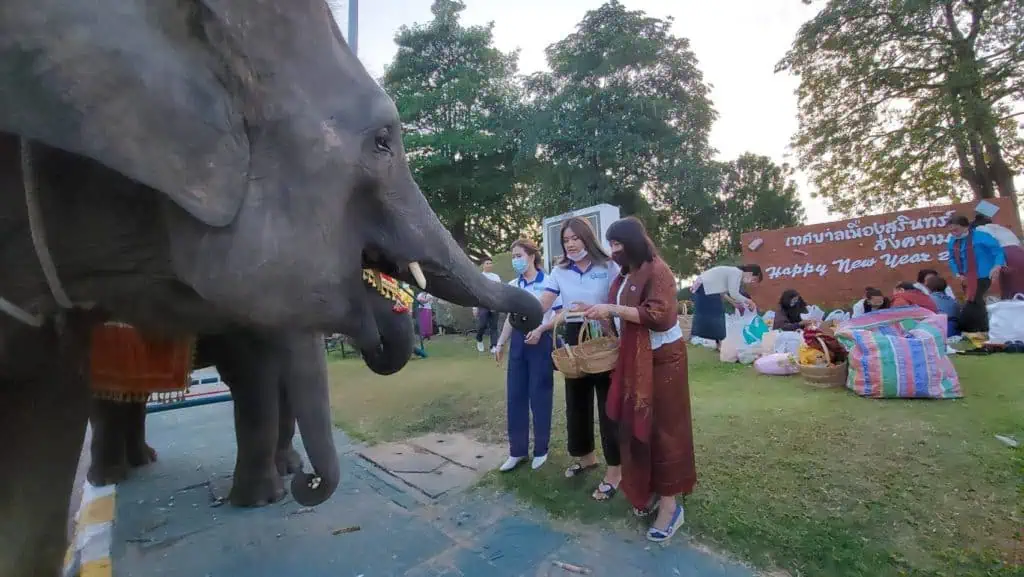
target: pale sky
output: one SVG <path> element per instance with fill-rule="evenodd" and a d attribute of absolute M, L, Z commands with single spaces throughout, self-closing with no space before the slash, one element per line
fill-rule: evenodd
<path fill-rule="evenodd" d="M 795 91 L 798 79 L 785 74 L 774 74 L 774 66 L 787 50 L 799 26 L 817 12 L 798 0 L 621 0 L 630 9 L 640 9 L 655 17 L 675 17 L 673 33 L 689 39 L 707 83 L 712 86 L 711 99 L 719 115 L 711 133 L 711 145 L 719 151 L 719 159 L 729 160 L 747 151 L 771 157 L 780 163 L 789 159 L 788 142 L 797 128 Z M 474 25 L 494 21 L 495 46 L 504 51 L 520 49 L 520 70 L 526 74 L 547 68 L 543 49 L 571 33 L 587 11 L 601 6 L 604 0 L 521 0 L 512 4 L 491 0 L 464 0 L 463 24 Z M 371 74 L 378 79 L 395 54 L 394 36 L 400 26 L 430 21 L 431 0 L 389 0 L 375 4 L 364 0 L 360 4 L 358 55 Z M 822 202 L 810 199 L 805 179 L 798 175 L 797 180 L 809 223 L 831 220 Z M 343 32 L 347 33 L 347 0 L 330 0 Z"/>

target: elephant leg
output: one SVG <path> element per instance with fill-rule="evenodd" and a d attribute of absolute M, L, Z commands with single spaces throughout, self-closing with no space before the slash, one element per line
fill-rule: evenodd
<path fill-rule="evenodd" d="M 146 402 L 125 403 L 123 408 L 125 428 L 125 451 L 128 467 L 136 468 L 150 464 L 157 460 L 157 452 L 146 443 Z"/>
<path fill-rule="evenodd" d="M 295 415 L 290 405 L 285 384 L 282 382 L 279 388 L 280 393 L 279 399 L 278 439 L 275 457 L 275 461 L 279 475 L 283 477 L 302 471 L 303 464 L 301 457 L 294 447 L 293 440 L 296 429 Z"/>
<path fill-rule="evenodd" d="M 128 464 L 126 457 L 125 442 L 127 427 L 125 416 L 124 403 L 94 398 L 90 402 L 90 420 L 92 427 L 91 454 L 90 465 L 87 475 L 89 482 L 97 486 L 104 486 L 117 483 L 127 478 Z"/>
<path fill-rule="evenodd" d="M 0 363 L 0 474 L 0 575 L 7 577 L 55 577 L 60 575 L 69 535 L 69 513 L 77 466 L 83 445 L 89 413 L 88 356 L 89 348 L 89 325 L 75 313 L 69 313 L 64 329 L 58 333 L 52 326 L 29 330 L 4 343 Z"/>
<path fill-rule="evenodd" d="M 279 353 L 271 349 L 264 340 L 253 335 L 236 333 L 217 337 L 224 342 L 217 360 L 218 372 L 231 390 L 233 398 L 237 452 L 232 488 L 228 499 L 233 505 L 243 507 L 257 507 L 280 501 L 285 495 L 285 489 L 275 459 L 278 440 L 279 394 L 278 390 L 282 372 Z"/>

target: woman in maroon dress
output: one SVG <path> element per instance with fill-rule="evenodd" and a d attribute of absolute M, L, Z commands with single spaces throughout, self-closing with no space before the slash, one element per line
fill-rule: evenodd
<path fill-rule="evenodd" d="M 608 416 L 618 424 L 622 463 L 622 489 L 638 516 L 658 513 L 647 534 L 649 541 L 660 542 L 671 538 L 684 521 L 684 509 L 678 498 L 691 493 L 696 483 L 696 477 L 685 342 L 677 320 L 675 277 L 667 265 L 657 254 L 640 221 L 632 217 L 613 222 L 606 234 L 615 261 L 621 268 L 621 273 L 611 285 L 608 304 L 593 305 L 585 313 L 590 319 L 613 319 L 620 333 L 619 355 L 607 401 Z"/>

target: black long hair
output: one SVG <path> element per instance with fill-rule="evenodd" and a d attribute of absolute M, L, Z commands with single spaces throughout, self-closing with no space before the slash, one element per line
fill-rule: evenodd
<path fill-rule="evenodd" d="M 606 233 L 606 240 L 620 243 L 623 247 L 622 251 L 625 257 L 625 263 L 619 263 L 623 274 L 630 272 L 630 270 L 637 269 L 645 263 L 653 262 L 657 254 L 652 242 L 647 234 L 643 223 L 632 215 L 614 222 L 609 227 Z"/>
<path fill-rule="evenodd" d="M 788 321 L 792 323 L 797 323 L 801 321 L 800 315 L 808 312 L 807 304 L 797 290 L 793 289 L 787 289 L 781 294 L 779 302 L 780 311 L 786 316 Z M 798 303 L 794 305 L 791 303 L 794 298 L 800 299 Z"/>

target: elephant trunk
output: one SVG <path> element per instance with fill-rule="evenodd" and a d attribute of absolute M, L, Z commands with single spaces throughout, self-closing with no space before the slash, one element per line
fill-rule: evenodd
<path fill-rule="evenodd" d="M 374 225 L 367 233 L 374 247 L 382 250 L 389 260 L 398 264 L 400 278 L 411 284 L 420 284 L 405 263 L 416 262 L 426 283 L 425 290 L 434 296 L 457 305 L 479 307 L 494 311 L 511 313 L 510 320 L 515 329 L 531 330 L 541 324 L 543 312 L 538 301 L 532 294 L 513 286 L 488 280 L 469 258 L 436 216 L 414 182 L 410 179 L 397 187 L 402 191 L 383 211 L 379 219 L 371 219 Z"/>
<path fill-rule="evenodd" d="M 291 400 L 297 423 L 309 462 L 313 470 L 312 474 L 301 472 L 294 475 L 291 484 L 291 490 L 296 502 L 304 506 L 314 506 L 322 503 L 332 496 L 340 481 L 340 464 L 334 441 L 330 405 L 326 357 L 321 334 L 312 334 L 304 336 L 286 339 L 289 350 L 287 373 L 287 393 Z"/>

